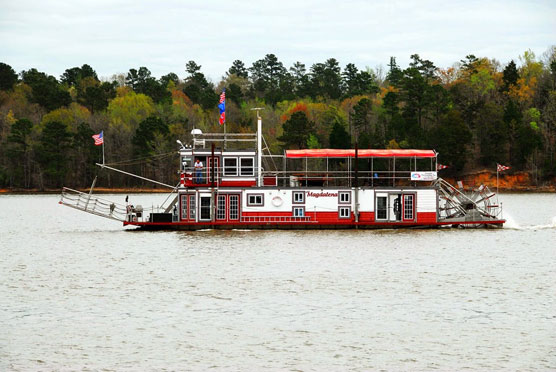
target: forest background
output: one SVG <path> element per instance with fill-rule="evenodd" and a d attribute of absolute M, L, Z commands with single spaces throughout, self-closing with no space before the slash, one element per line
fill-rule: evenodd
<path fill-rule="evenodd" d="M 191 140 L 190 130 L 198 128 L 205 132 L 222 132 L 217 105 L 221 91 L 226 88 L 226 124 L 228 133 L 254 132 L 256 119 L 251 107 L 262 107 L 263 133 L 271 151 L 277 153 L 294 148 L 353 148 L 356 142 L 360 148 L 410 148 L 433 149 L 439 152 L 439 162 L 450 167 L 442 172 L 450 178 L 485 169 L 495 172 L 497 163 L 511 166 L 510 172 L 526 172 L 532 185 L 554 185 L 556 178 L 556 46 L 552 46 L 539 58 L 529 50 L 503 66 L 497 59 L 469 55 L 449 68 L 437 68 L 433 62 L 414 54 L 408 67 L 402 68 L 393 56 L 386 67 L 359 69 L 351 62 L 342 67 L 334 57 L 310 66 L 297 62 L 288 68 L 272 53 L 248 66 L 236 59 L 218 83 L 210 81 L 195 61 L 187 62 L 181 76 L 172 72 L 158 78 L 153 76 L 147 67 L 132 68 L 126 73 L 100 78 L 92 67 L 86 64 L 68 69 L 58 78 L 32 68 L 16 73 L 11 66 L 0 62 L 0 188 L 19 189 L 55 189 L 64 186 L 84 189 L 98 173 L 100 185 L 112 188 L 145 186 L 141 180 L 100 171 L 94 164 L 102 161 L 102 153 L 90 136 L 104 130 L 106 163 L 174 185 L 178 179 L 177 138 L 186 143 Z"/>

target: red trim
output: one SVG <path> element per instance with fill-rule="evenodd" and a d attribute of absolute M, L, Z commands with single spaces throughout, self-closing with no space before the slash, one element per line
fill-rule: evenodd
<path fill-rule="evenodd" d="M 360 212 L 359 215 L 359 221 L 362 222 L 374 222 L 374 212 Z"/>
<path fill-rule="evenodd" d="M 266 186 L 277 186 L 277 176 L 264 176 L 263 179 L 263 185 Z"/>
<path fill-rule="evenodd" d="M 435 212 L 420 212 L 418 213 L 417 214 L 417 222 L 426 224 L 431 223 L 436 223 L 437 221 L 437 213 Z"/>
<path fill-rule="evenodd" d="M 377 227 L 415 227 L 419 226 L 424 227 L 468 225 L 478 224 L 483 225 L 500 225 L 505 224 L 506 220 L 477 221 L 451 222 L 419 223 L 414 222 L 410 223 L 396 222 L 376 222 L 372 223 L 363 221 L 356 223 L 350 220 L 325 222 L 319 220 L 319 223 L 311 222 L 302 222 L 304 221 L 282 223 L 278 224 L 274 223 L 270 223 L 278 227 L 278 225 L 312 227 L 337 226 L 342 225 L 346 226 Z M 236 220 L 227 222 L 221 221 L 209 222 L 211 221 L 197 222 L 176 222 L 168 223 L 134 222 L 124 221 L 122 225 L 143 226 L 166 227 L 170 228 L 180 226 L 189 226 L 203 228 L 213 226 L 220 226 L 231 225 L 236 226 L 240 225 L 249 226 L 267 226 L 269 223 L 263 222 L 241 222 Z M 308 212 L 306 216 L 311 216 L 313 212 Z"/>
<path fill-rule="evenodd" d="M 426 158 L 436 158 L 436 152 L 432 150 L 400 149 L 358 149 L 358 157 L 363 158 L 380 157 L 393 158 L 400 157 L 405 158 L 409 157 Z M 355 149 L 303 149 L 301 150 L 286 150 L 286 158 L 305 158 L 307 157 L 316 158 L 334 157 L 339 158 L 351 158 L 355 157 Z"/>

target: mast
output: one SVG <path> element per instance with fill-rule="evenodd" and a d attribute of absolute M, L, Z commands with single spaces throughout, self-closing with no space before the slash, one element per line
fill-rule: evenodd
<path fill-rule="evenodd" d="M 356 140 L 355 145 L 355 155 L 354 174 L 355 178 L 354 179 L 354 209 L 355 223 L 359 222 L 359 183 L 358 162 L 358 143 Z"/>
<path fill-rule="evenodd" d="M 262 119 L 260 115 L 260 111 L 264 108 L 252 108 L 251 110 L 257 111 L 257 186 L 260 187 L 262 186 Z"/>

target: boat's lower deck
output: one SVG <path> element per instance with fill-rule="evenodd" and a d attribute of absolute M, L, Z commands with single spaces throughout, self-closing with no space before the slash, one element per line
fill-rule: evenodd
<path fill-rule="evenodd" d="M 229 230 L 239 230 L 243 229 L 254 230 L 316 230 L 335 229 L 339 230 L 344 229 L 391 229 L 416 228 L 431 229 L 443 227 L 470 227 L 501 228 L 506 220 L 489 220 L 487 221 L 438 222 L 426 224 L 416 223 L 405 223 L 377 222 L 373 223 L 361 222 L 331 223 L 332 224 L 320 223 L 296 222 L 294 223 L 276 223 L 272 222 L 264 223 L 239 223 L 217 222 L 203 222 L 191 223 L 175 222 L 167 223 L 145 222 L 124 222 L 124 226 L 135 226 L 145 230 L 187 230 L 191 231 L 196 230 L 210 229 Z"/>

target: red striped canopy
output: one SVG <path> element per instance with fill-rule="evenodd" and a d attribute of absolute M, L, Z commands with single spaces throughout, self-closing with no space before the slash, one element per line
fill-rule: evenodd
<path fill-rule="evenodd" d="M 358 149 L 358 158 L 370 158 L 374 157 L 381 158 L 435 158 L 437 154 L 434 150 L 401 149 L 400 149 Z M 355 158 L 355 149 L 302 149 L 300 150 L 286 150 L 286 158 L 292 158 Z"/>

